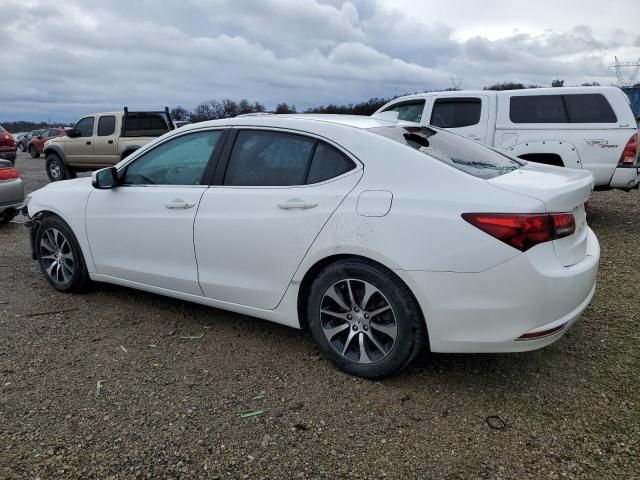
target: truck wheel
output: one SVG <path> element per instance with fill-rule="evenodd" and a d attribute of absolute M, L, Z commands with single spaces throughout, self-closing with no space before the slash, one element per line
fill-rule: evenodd
<path fill-rule="evenodd" d="M 29 153 L 32 158 L 39 158 L 40 156 L 40 155 L 37 151 L 36 147 L 33 145 L 32 144 L 29 148 Z"/>
<path fill-rule="evenodd" d="M 49 154 L 46 158 L 46 172 L 49 179 L 53 182 L 68 179 L 68 174 L 66 166 L 64 164 L 56 154 Z"/>

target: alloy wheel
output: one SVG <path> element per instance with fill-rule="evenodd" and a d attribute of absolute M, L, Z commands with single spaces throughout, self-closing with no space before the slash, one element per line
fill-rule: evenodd
<path fill-rule="evenodd" d="M 379 362 L 389 355 L 395 345 L 398 332 L 397 320 L 393 307 L 381 291 L 373 285 L 365 281 L 356 279 L 345 279 L 337 282 L 330 286 L 323 296 L 320 311 L 321 327 L 326 338 L 333 349 L 344 358 L 350 361 L 362 364 L 369 364 Z"/>
<path fill-rule="evenodd" d="M 61 168 L 60 164 L 58 160 L 51 160 L 49 164 L 49 170 L 52 178 L 59 179 L 61 175 Z"/>
<path fill-rule="evenodd" d="M 45 231 L 41 237 L 39 248 L 40 256 L 45 269 L 48 276 L 55 284 L 62 285 L 69 283 L 72 279 L 75 267 L 75 261 L 70 243 L 61 231 L 54 228 L 50 228 Z"/>

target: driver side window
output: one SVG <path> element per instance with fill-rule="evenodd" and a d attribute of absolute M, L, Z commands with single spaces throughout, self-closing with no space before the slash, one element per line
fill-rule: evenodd
<path fill-rule="evenodd" d="M 82 119 L 77 123 L 73 129 L 80 132 L 78 138 L 85 137 L 93 137 L 94 117 L 87 117 Z"/>
<path fill-rule="evenodd" d="M 212 155 L 222 135 L 223 130 L 213 130 L 184 135 L 170 140 L 154 148 L 135 160 L 127 166 L 122 183 L 126 185 L 199 185 Z"/>

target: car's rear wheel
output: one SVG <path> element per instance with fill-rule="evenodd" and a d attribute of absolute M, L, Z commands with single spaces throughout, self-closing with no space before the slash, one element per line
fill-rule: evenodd
<path fill-rule="evenodd" d="M 63 220 L 55 216 L 50 216 L 43 219 L 38 228 L 35 239 L 35 246 L 37 258 L 42 271 L 49 283 L 59 291 L 77 293 L 84 291 L 89 287 L 90 280 L 82 252 L 77 240 L 70 228 Z"/>
<path fill-rule="evenodd" d="M 395 274 L 373 262 L 357 259 L 335 262 L 321 272 L 311 286 L 307 312 L 310 330 L 327 357 L 341 369 L 351 374 L 369 378 L 379 378 L 395 374 L 404 368 L 417 354 L 426 342 L 426 328 L 420 309 L 410 290 Z"/>
<path fill-rule="evenodd" d="M 68 173 L 65 165 L 57 155 L 53 154 L 48 154 L 46 160 L 46 170 L 48 178 L 53 182 L 68 179 Z"/>
<path fill-rule="evenodd" d="M 39 158 L 40 155 L 34 145 L 31 145 L 29 148 L 29 153 L 32 158 Z"/>

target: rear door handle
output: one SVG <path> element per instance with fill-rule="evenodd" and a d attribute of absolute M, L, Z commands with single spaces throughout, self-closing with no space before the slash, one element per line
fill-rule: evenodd
<path fill-rule="evenodd" d="M 195 203 L 188 203 L 181 199 L 175 199 L 170 202 L 165 203 L 165 207 L 168 209 L 185 209 L 183 210 L 189 209 L 195 206 Z"/>
<path fill-rule="evenodd" d="M 298 209 L 304 209 L 304 210 L 313 208 L 317 206 L 317 203 L 310 203 L 298 198 L 294 198 L 287 201 L 283 203 L 278 203 L 277 207 L 283 210 Z"/>

